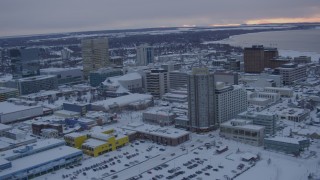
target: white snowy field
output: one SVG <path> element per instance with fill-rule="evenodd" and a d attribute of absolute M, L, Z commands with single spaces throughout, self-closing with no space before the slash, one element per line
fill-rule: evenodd
<path fill-rule="evenodd" d="M 171 179 L 181 179 L 193 176 L 196 176 L 188 179 L 225 179 L 234 177 L 238 174 L 236 179 L 247 180 L 253 179 L 278 180 L 294 180 L 307 179 L 308 173 L 316 173 L 319 168 L 319 157 L 313 156 L 308 158 L 294 157 L 288 155 L 275 152 L 266 151 L 261 147 L 255 147 L 230 140 L 220 138 L 217 132 L 213 132 L 214 137 L 206 135 L 199 135 L 193 134 L 191 140 L 177 147 L 163 146 L 147 141 L 135 141 L 124 147 L 119 151 L 115 151 L 95 158 L 86 156 L 81 165 L 66 169 L 62 169 L 52 174 L 48 174 L 38 177 L 38 179 L 112 179 L 127 179 L 134 176 L 138 177 L 141 173 L 141 179 L 164 179 L 178 172 L 182 173 Z M 254 166 L 241 160 L 241 156 L 248 152 L 261 155 L 261 160 L 257 161 Z M 228 150 L 220 154 L 216 154 L 217 147 L 213 146 L 207 149 L 205 143 L 215 144 L 217 146 L 228 145 Z M 309 149 L 315 151 L 319 154 L 320 150 L 319 142 L 315 141 Z M 245 165 L 241 170 L 237 168 L 240 163 Z M 167 163 L 168 167 L 160 166 Z M 175 169 L 172 173 L 167 171 Z M 190 166 L 196 166 L 191 169 Z M 137 155 L 129 158 L 128 157 L 134 155 Z M 111 162 L 110 158 L 114 158 Z M 158 169 L 159 165 L 162 169 Z M 152 150 L 147 151 L 148 148 Z M 92 166 L 93 168 L 87 169 Z"/>

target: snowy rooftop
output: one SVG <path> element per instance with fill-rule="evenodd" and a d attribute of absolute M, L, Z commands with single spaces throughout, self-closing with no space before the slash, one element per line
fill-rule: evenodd
<path fill-rule="evenodd" d="M 12 128 L 11 126 L 0 123 L 0 132 L 3 131 L 4 131 L 8 130 Z"/>
<path fill-rule="evenodd" d="M 134 73 L 129 73 L 122 76 L 111 77 L 107 78 L 104 82 L 101 83 L 105 85 L 119 86 L 120 84 L 119 82 L 123 81 L 127 81 L 140 80 L 142 79 L 142 77 L 139 73 L 133 72 Z"/>
<path fill-rule="evenodd" d="M 165 108 L 153 107 L 151 109 L 150 107 L 147 111 L 143 112 L 149 114 L 164 115 L 162 116 L 175 115 L 171 112 L 170 108 Z"/>
<path fill-rule="evenodd" d="M 252 121 L 240 119 L 232 119 L 232 120 L 222 123 L 221 126 L 234 128 L 243 129 L 252 130 L 256 130 L 258 131 L 264 129 L 264 127 L 263 126 L 255 125 L 251 124 Z"/>
<path fill-rule="evenodd" d="M 277 141 L 287 143 L 295 144 L 299 144 L 299 141 L 303 140 L 307 140 L 304 138 L 299 137 L 292 138 L 288 137 L 284 137 L 276 136 L 277 137 L 267 138 L 264 139 L 268 140 Z"/>
<path fill-rule="evenodd" d="M 187 98 L 187 95 L 181 94 L 167 93 L 163 96 L 165 97 L 172 98 Z"/>
<path fill-rule="evenodd" d="M 26 95 L 21 96 L 21 97 L 30 98 L 40 97 L 44 96 L 55 95 L 58 93 L 59 93 L 59 91 L 51 90 L 44 90 L 46 91 L 41 91 L 39 92 Z"/>
<path fill-rule="evenodd" d="M 33 137 L 27 135 L 20 139 L 17 139 L 17 140 L 5 137 L 0 137 L 0 146 L 1 150 L 3 148 L 9 148 L 7 147 L 12 146 L 26 143 L 27 142 L 36 142 L 37 139 Z M 0 154 L 2 154 L 1 152 Z"/>
<path fill-rule="evenodd" d="M 16 105 L 12 103 L 6 102 L 0 102 L 0 114 L 6 114 L 24 110 L 36 108 L 37 107 L 41 107 L 39 106 L 28 106 L 20 105 Z"/>
<path fill-rule="evenodd" d="M 66 137 L 70 137 L 75 138 L 86 135 L 81 133 L 75 132 L 71 133 L 68 134 L 64 136 Z"/>
<path fill-rule="evenodd" d="M 149 134 L 170 138 L 176 138 L 189 134 L 191 134 L 187 131 L 186 131 L 174 128 L 166 127 L 165 128 L 157 126 L 147 124 L 131 123 L 126 126 L 120 127 L 122 128 L 130 130 L 144 133 Z"/>
<path fill-rule="evenodd" d="M 292 89 L 291 88 L 281 87 L 266 87 L 263 89 L 277 90 L 283 90 L 292 91 Z"/>
<path fill-rule="evenodd" d="M 41 166 L 43 164 L 58 160 L 72 154 L 82 154 L 82 151 L 71 147 L 66 146 L 63 146 L 55 148 L 28 156 L 15 160 L 11 161 L 12 165 L 12 168 L 5 169 L 0 172 L 0 176 L 2 176 L 20 171 L 26 170 L 31 167 Z"/>
<path fill-rule="evenodd" d="M 23 78 L 16 80 L 20 82 L 29 81 L 41 80 L 46 79 L 56 77 L 55 75 L 39 75 L 41 76 L 36 76 L 24 78 Z"/>
<path fill-rule="evenodd" d="M 92 104 L 92 105 L 96 105 L 101 106 L 101 105 L 107 108 L 109 107 L 107 106 L 114 105 L 114 103 L 115 103 L 120 106 L 124 106 L 129 104 L 132 103 L 140 101 L 150 100 L 152 99 L 152 95 L 140 94 L 129 94 L 131 95 L 119 96 L 121 97 L 111 98 L 103 101 L 99 101 Z"/>
<path fill-rule="evenodd" d="M 279 115 L 288 116 L 299 116 L 309 112 L 310 111 L 306 109 L 294 108 L 288 107 L 286 103 L 282 103 L 272 106 L 269 108 L 262 111 L 260 112 L 263 113 L 273 112 Z"/>
<path fill-rule="evenodd" d="M 74 70 L 80 70 L 80 68 L 71 68 L 73 67 L 67 68 L 55 68 L 51 67 L 51 68 L 40 69 L 40 72 L 52 73 L 55 72 L 67 71 Z"/>
<path fill-rule="evenodd" d="M 78 116 L 81 114 L 78 112 L 71 111 L 65 110 L 59 110 L 54 113 L 58 116 L 59 116 L 59 114 L 71 116 Z"/>
<path fill-rule="evenodd" d="M 82 144 L 82 145 L 91 147 L 94 148 L 105 144 L 108 142 L 100 140 L 91 138 L 91 139 L 86 140 L 85 143 Z"/>
<path fill-rule="evenodd" d="M 270 100 L 267 98 L 261 98 L 255 97 L 257 98 L 250 98 L 250 100 L 255 101 L 264 102 Z"/>
<path fill-rule="evenodd" d="M 36 151 L 37 149 L 41 149 L 49 146 L 61 144 L 64 144 L 64 142 L 63 140 L 55 139 L 46 139 L 46 140 L 35 142 L 37 143 L 30 144 L 28 145 L 33 147 L 33 151 Z M 0 153 L 1 154 L 1 158 L 7 159 L 12 157 L 18 155 L 18 154 L 12 151 L 22 149 L 25 147 L 19 147 L 10 150 L 4 151 Z"/>

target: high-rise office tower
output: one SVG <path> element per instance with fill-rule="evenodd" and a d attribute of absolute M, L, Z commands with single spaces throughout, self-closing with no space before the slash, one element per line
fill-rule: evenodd
<path fill-rule="evenodd" d="M 151 46 L 146 45 L 148 44 L 145 44 L 138 46 L 136 50 L 137 52 L 137 62 L 136 64 L 140 66 L 145 66 L 149 64 L 149 63 L 153 63 L 154 61 L 154 48 Z"/>
<path fill-rule="evenodd" d="M 216 102 L 215 111 L 215 121 L 220 124 L 231 119 L 236 117 L 238 114 L 247 110 L 248 103 L 247 98 L 247 93 L 245 89 L 241 86 L 237 85 L 227 85 L 223 82 L 217 82 L 215 88 L 215 104 Z"/>
<path fill-rule="evenodd" d="M 147 92 L 148 92 L 156 98 L 158 99 L 162 98 L 162 94 L 163 95 L 169 91 L 169 84 L 168 73 L 166 70 L 160 69 L 152 69 L 152 70 L 146 73 L 146 86 Z"/>
<path fill-rule="evenodd" d="M 274 68 L 274 62 L 270 60 L 272 60 L 276 57 L 278 56 L 278 52 L 277 48 L 265 48 L 264 46 L 260 45 L 255 45 L 251 47 L 244 48 L 244 71 L 247 73 L 261 73 L 264 69 L 265 68 Z"/>
<path fill-rule="evenodd" d="M 244 69 L 246 73 L 259 73 L 263 71 L 264 69 L 264 47 L 262 46 L 251 46 L 253 47 L 245 48 L 244 49 Z"/>
<path fill-rule="evenodd" d="M 11 61 L 12 73 L 14 79 L 28 77 L 38 75 L 41 73 L 39 71 L 40 67 L 40 63 L 39 65 L 40 59 L 40 50 L 37 48 L 22 48 L 20 49 L 11 49 L 9 54 L 10 54 Z"/>
<path fill-rule="evenodd" d="M 215 105 L 215 92 L 214 75 L 210 73 L 207 68 L 193 68 L 192 74 L 188 75 L 188 106 L 189 126 L 191 131 L 195 131 L 199 132 L 204 131 L 208 131 L 214 129 L 218 125 L 215 119 L 214 111 Z"/>
<path fill-rule="evenodd" d="M 109 50 L 108 39 L 106 38 L 101 38 L 97 39 L 86 39 L 81 42 L 82 47 L 83 67 L 84 77 L 87 79 L 90 72 L 91 71 L 97 70 L 101 68 L 106 67 L 109 63 L 109 55 L 108 48 Z"/>

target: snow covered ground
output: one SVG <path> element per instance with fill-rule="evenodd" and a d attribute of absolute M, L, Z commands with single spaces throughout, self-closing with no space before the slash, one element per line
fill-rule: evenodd
<path fill-rule="evenodd" d="M 36 179 L 127 179 L 131 177 L 139 177 L 140 174 L 142 179 L 165 179 L 174 174 L 178 174 L 171 179 L 181 179 L 189 177 L 189 179 L 226 179 L 234 177 L 241 180 L 259 179 L 272 180 L 294 180 L 307 179 L 308 173 L 316 173 L 320 167 L 320 161 L 317 156 L 313 156 L 306 158 L 292 156 L 275 152 L 266 151 L 261 147 L 256 147 L 239 143 L 231 140 L 227 140 L 219 137 L 218 132 L 214 132 L 210 135 L 206 134 L 203 135 L 193 134 L 191 140 L 177 147 L 164 146 L 147 141 L 138 141 L 132 142 L 118 151 L 111 152 L 95 158 L 84 155 L 84 160 L 80 166 L 72 166 L 58 171 L 53 174 L 47 174 Z M 260 155 L 261 159 L 255 163 L 244 162 L 240 158 L 247 152 Z M 314 151 L 320 154 L 320 142 L 315 140 L 307 152 Z M 228 150 L 220 154 L 216 153 L 217 146 L 228 145 Z M 239 164 L 244 164 L 243 168 L 238 168 Z"/>

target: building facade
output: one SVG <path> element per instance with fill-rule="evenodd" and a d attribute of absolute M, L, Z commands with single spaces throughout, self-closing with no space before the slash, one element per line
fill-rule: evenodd
<path fill-rule="evenodd" d="M 93 71 L 103 68 L 110 64 L 109 61 L 109 55 L 108 48 L 109 50 L 108 39 L 106 38 L 101 38 L 97 39 L 86 39 L 82 40 L 81 44 L 82 48 L 83 66 L 83 70 L 84 76 L 87 80 L 90 72 Z"/>
<path fill-rule="evenodd" d="M 137 52 L 137 62 L 136 64 L 140 66 L 145 66 L 149 64 L 154 62 L 154 48 L 151 46 L 146 45 L 148 44 L 145 44 L 138 46 L 136 50 Z"/>
<path fill-rule="evenodd" d="M 266 149 L 284 152 L 290 154 L 299 155 L 301 151 L 302 151 L 310 145 L 310 140 L 305 138 L 299 138 L 281 137 L 273 137 L 271 138 L 265 138 L 264 141 L 264 148 Z"/>
<path fill-rule="evenodd" d="M 13 87 L 18 88 L 19 90 L 19 94 L 21 95 L 25 95 L 33 93 L 36 93 L 42 90 L 53 90 L 58 88 L 58 83 L 57 76 L 53 75 L 39 75 L 41 76 L 36 76 L 18 79 L 12 82 L 10 86 Z"/>
<path fill-rule="evenodd" d="M 6 100 L 10 98 L 14 98 L 19 96 L 19 92 L 18 89 L 14 88 L 12 88 L 0 87 L 0 102 L 6 101 Z"/>
<path fill-rule="evenodd" d="M 307 78 L 307 65 L 300 65 L 289 63 L 290 64 L 285 64 L 280 67 L 276 69 L 276 73 L 282 75 L 283 79 L 283 84 L 286 85 L 290 85 L 294 84 L 294 82 L 298 80 L 305 79 Z"/>
<path fill-rule="evenodd" d="M 232 86 L 226 86 L 223 82 L 222 84 L 221 82 L 216 84 L 215 95 L 215 118 L 216 122 L 220 124 L 229 120 L 237 116 L 238 114 L 247 110 L 248 103 L 247 98 L 247 94 L 245 90 L 240 86 L 236 85 Z"/>
<path fill-rule="evenodd" d="M 188 76 L 187 72 L 177 71 L 170 71 L 169 74 L 169 79 L 170 89 L 177 89 L 181 88 L 186 87 L 187 83 Z"/>
<path fill-rule="evenodd" d="M 239 118 L 252 121 L 254 125 L 258 125 L 266 127 L 265 128 L 265 134 L 274 135 L 276 132 L 277 128 L 276 123 L 278 120 L 278 116 L 273 112 L 243 112 L 238 115 Z"/>
<path fill-rule="evenodd" d="M 40 75 L 56 75 L 57 77 L 58 83 L 59 85 L 68 84 L 77 84 L 82 82 L 83 80 L 83 73 L 81 69 L 79 68 L 48 68 L 44 69 L 40 69 Z"/>
<path fill-rule="evenodd" d="M 96 87 L 98 86 L 109 77 L 119 76 L 123 75 L 123 73 L 121 69 L 120 69 L 102 68 L 101 69 L 91 72 L 90 71 L 89 80 L 91 86 Z"/>
<path fill-rule="evenodd" d="M 271 62 L 271 60 L 278 56 L 278 50 L 275 48 L 266 48 L 261 45 L 255 45 L 251 47 L 244 48 L 244 71 L 247 73 L 261 73 L 264 69 L 265 68 L 270 68 L 274 67 L 275 63 Z"/>
<path fill-rule="evenodd" d="M 264 134 L 264 127 L 262 126 L 256 125 L 252 125 L 251 121 L 235 119 L 227 122 L 222 123 L 220 126 L 220 136 L 240 142 L 256 146 L 260 146 L 263 144 Z"/>
<path fill-rule="evenodd" d="M 146 73 L 146 89 L 150 94 L 156 98 L 160 99 L 163 95 L 169 91 L 169 80 L 168 73 L 166 70 L 160 69 L 152 69 L 152 70 Z"/>
<path fill-rule="evenodd" d="M 192 74 L 188 76 L 188 103 L 189 107 L 188 111 L 189 121 L 190 130 L 195 131 L 208 131 L 214 129 L 219 124 L 215 120 L 215 110 L 214 112 L 215 104 L 215 92 L 214 75 L 209 73 L 208 68 L 194 68 Z"/>
<path fill-rule="evenodd" d="M 40 63 L 40 50 L 37 48 L 21 48 L 19 49 L 10 49 L 9 53 L 11 60 L 13 78 L 15 79 L 33 76 L 39 75 Z"/>

